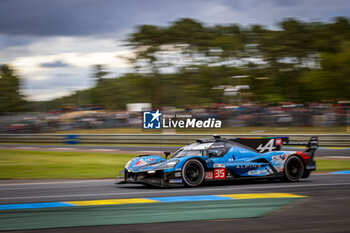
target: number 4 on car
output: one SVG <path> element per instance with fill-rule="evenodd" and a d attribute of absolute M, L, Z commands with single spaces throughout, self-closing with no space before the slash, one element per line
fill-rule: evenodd
<path fill-rule="evenodd" d="M 281 151 L 282 145 L 292 145 L 287 137 L 242 138 L 234 138 L 226 139 L 214 134 L 214 139 L 199 139 L 194 143 L 181 148 L 172 155 L 166 151 L 164 158 L 157 155 L 139 155 L 130 160 L 125 166 L 123 180 L 117 183 L 135 183 L 158 186 L 166 186 L 183 185 L 193 187 L 201 185 L 205 182 L 222 180 L 234 180 L 252 178 L 277 178 L 284 181 L 295 182 L 303 178 L 309 177 L 310 173 L 316 169 L 316 164 L 314 160 L 314 154 L 318 146 L 318 137 L 311 137 L 308 143 L 304 144 L 307 148 L 305 151 Z"/>

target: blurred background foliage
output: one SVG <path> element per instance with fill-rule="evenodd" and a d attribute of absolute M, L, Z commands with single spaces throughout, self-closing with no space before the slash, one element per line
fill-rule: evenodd
<path fill-rule="evenodd" d="M 144 102 L 152 103 L 152 107 L 199 105 L 207 105 L 211 103 L 230 103 L 230 98 L 224 95 L 224 89 L 215 87 L 224 86 L 249 85 L 246 101 L 275 103 L 285 101 L 298 103 L 328 101 L 350 100 L 350 27 L 348 18 L 340 17 L 330 22 L 302 22 L 295 19 L 284 19 L 276 29 L 268 29 L 260 25 L 254 25 L 243 27 L 234 24 L 209 26 L 190 18 L 180 19 L 166 26 L 148 25 L 141 25 L 125 40 L 125 44 L 135 56 L 126 58 L 133 66 L 133 72 L 114 78 L 106 78 L 108 68 L 98 64 L 92 68 L 95 85 L 89 89 L 77 91 L 72 95 L 55 99 L 39 105 L 49 109 L 57 109 L 67 104 L 97 104 L 109 109 L 125 109 L 127 103 Z M 34 103 L 25 105 L 24 97 L 19 94 L 19 80 L 10 67 L 3 64 L 0 73 L 0 112 L 24 111 L 24 106 L 34 107 Z M 245 78 L 231 78 L 237 76 L 243 76 Z"/>
<path fill-rule="evenodd" d="M 14 72 L 12 68 L 6 65 L 0 65 L 0 112 L 19 112 L 28 110 L 26 107 L 26 103 L 23 96 L 20 93 L 20 81 L 18 77 Z"/>

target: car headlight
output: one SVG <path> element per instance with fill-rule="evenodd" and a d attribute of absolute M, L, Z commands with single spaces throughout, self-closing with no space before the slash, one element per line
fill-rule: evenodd
<path fill-rule="evenodd" d="M 174 161 L 170 161 L 166 162 L 159 167 L 157 168 L 160 169 L 165 169 L 174 168 L 179 162 L 179 160 L 172 160 Z"/>
<path fill-rule="evenodd" d="M 128 169 L 132 161 L 133 160 L 130 160 L 126 163 L 125 168 L 126 169 Z"/>

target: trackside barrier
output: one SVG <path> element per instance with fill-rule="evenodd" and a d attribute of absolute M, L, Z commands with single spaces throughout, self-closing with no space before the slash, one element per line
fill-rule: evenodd
<path fill-rule="evenodd" d="M 79 135 L 65 135 L 63 136 L 64 138 L 63 142 L 67 144 L 78 144 L 80 142 L 79 137 Z"/>
<path fill-rule="evenodd" d="M 177 135 L 169 134 L 78 134 L 69 136 L 64 134 L 0 134 L 0 143 L 60 143 L 69 141 L 72 143 L 97 144 L 172 144 L 176 145 L 192 143 L 199 138 L 212 138 L 213 134 L 175 134 Z M 257 137 L 280 136 L 289 136 L 291 142 L 307 142 L 311 136 L 319 136 L 319 146 L 335 146 L 350 147 L 350 134 L 290 134 L 219 134 L 225 138 Z"/>

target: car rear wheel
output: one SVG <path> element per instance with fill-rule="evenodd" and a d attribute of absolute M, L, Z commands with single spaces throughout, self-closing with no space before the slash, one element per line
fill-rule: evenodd
<path fill-rule="evenodd" d="M 304 173 L 304 164 L 302 160 L 297 156 L 293 156 L 289 157 L 285 164 L 284 169 L 284 175 L 283 180 L 291 182 L 295 182 L 300 180 L 302 177 Z"/>
<path fill-rule="evenodd" d="M 182 175 L 185 185 L 193 187 L 198 186 L 203 182 L 205 174 L 204 169 L 204 168 L 201 162 L 195 159 L 189 159 L 184 165 L 182 171 Z"/>
<path fill-rule="evenodd" d="M 306 170 L 305 172 L 304 170 L 304 173 L 302 177 L 303 178 L 308 178 L 310 175 L 311 171 Z"/>

